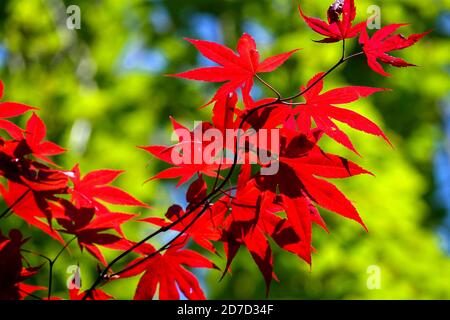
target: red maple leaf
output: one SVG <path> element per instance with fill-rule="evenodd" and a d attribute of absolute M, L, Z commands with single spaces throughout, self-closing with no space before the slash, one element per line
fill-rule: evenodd
<path fill-rule="evenodd" d="M 218 202 L 230 203 L 231 213 L 225 222 L 222 238 L 227 256 L 226 272 L 229 268 L 240 247 L 245 246 L 263 275 L 266 283 L 266 293 L 268 294 L 272 278 L 276 278 L 273 269 L 273 261 L 272 250 L 268 238 L 272 238 L 275 243 L 283 249 L 295 254 L 307 262 L 311 262 L 310 253 L 311 249 L 311 231 L 309 234 L 302 233 L 301 238 L 289 220 L 276 215 L 282 211 L 297 211 L 297 216 L 289 218 L 307 218 L 305 228 L 310 229 L 311 222 L 317 222 L 326 229 L 318 213 L 311 210 L 305 204 L 306 214 L 298 212 L 302 207 L 300 201 L 307 201 L 303 199 L 291 199 L 295 205 L 292 209 L 289 204 L 283 203 L 280 197 L 267 190 L 261 190 L 254 179 L 248 180 L 250 175 L 250 166 L 244 164 L 238 182 L 238 188 L 234 197 L 225 196 Z"/>
<path fill-rule="evenodd" d="M 82 178 L 78 164 L 72 169 L 73 175 L 70 177 L 73 183 L 73 187 L 69 191 L 72 195 L 72 199 L 77 206 L 94 207 L 100 211 L 108 211 L 98 200 L 111 204 L 118 205 L 132 206 L 149 207 L 146 204 L 136 199 L 132 196 L 121 189 L 108 185 L 120 176 L 125 171 L 117 170 L 98 170 L 88 173 Z"/>
<path fill-rule="evenodd" d="M 353 22 L 356 16 L 356 8 L 354 4 L 354 0 L 336 0 L 330 7 L 328 11 L 328 23 L 320 19 L 306 16 L 299 5 L 299 11 L 301 16 L 311 29 L 320 34 L 327 37 L 317 42 L 328 43 L 337 42 L 342 40 L 356 37 L 366 26 L 367 22 L 362 22 L 353 26 Z"/>
<path fill-rule="evenodd" d="M 50 168 L 36 161 L 31 160 L 25 157 L 31 152 L 24 139 L 17 141 L 3 141 L 0 144 L 0 175 L 11 181 L 22 184 L 35 191 L 54 191 L 54 193 L 65 193 L 65 191 L 70 173 L 63 171 L 50 169 Z"/>
<path fill-rule="evenodd" d="M 310 262 L 311 245 L 311 223 L 315 222 L 325 228 L 324 224 L 312 203 L 356 221 L 365 227 L 355 207 L 333 184 L 317 177 L 332 178 L 345 178 L 360 174 L 367 174 L 368 172 L 350 161 L 334 155 L 324 153 L 316 144 L 318 139 L 313 134 L 306 136 L 287 129 L 280 130 L 281 138 L 281 149 L 279 159 L 279 170 L 275 175 L 267 176 L 259 174 L 255 177 L 257 187 L 270 200 L 261 200 L 262 202 L 278 200 L 278 193 L 281 200 L 276 202 L 286 213 L 288 220 L 301 240 L 309 245 L 304 247 L 306 251 L 306 261 Z"/>
<path fill-rule="evenodd" d="M 52 142 L 48 141 L 43 141 L 46 135 L 46 127 L 43 121 L 34 113 L 28 121 L 26 127 L 25 140 L 33 155 L 37 158 L 49 163 L 54 164 L 47 156 L 51 156 L 61 154 L 66 150 Z"/>
<path fill-rule="evenodd" d="M 49 200 L 56 200 L 53 191 L 45 192 L 47 191 L 34 191 L 24 185 L 9 180 L 7 188 L 0 184 L 0 191 L 7 205 L 12 208 L 14 214 L 20 217 L 30 224 L 40 229 L 52 237 L 63 243 L 64 242 L 59 233 L 54 230 L 51 225 L 53 214 L 49 204 Z M 47 223 L 43 221 L 45 219 Z"/>
<path fill-rule="evenodd" d="M 238 101 L 238 97 L 236 93 L 232 92 L 224 97 L 217 100 L 213 108 L 212 122 L 215 128 L 219 129 L 224 134 L 226 134 L 226 129 L 234 129 L 235 127 L 234 123 L 234 119 L 237 101 Z"/>
<path fill-rule="evenodd" d="M 170 230 L 181 232 L 189 225 L 191 226 L 184 233 L 190 236 L 198 245 L 212 252 L 217 252 L 211 241 L 218 241 L 221 237 L 221 228 L 225 215 L 228 210 L 227 204 L 219 201 L 215 203 L 213 207 L 208 209 L 194 222 L 195 217 L 199 214 L 202 209 L 201 206 L 195 210 L 174 227 Z M 202 177 L 200 177 L 192 183 L 187 192 L 186 199 L 188 203 L 187 210 L 205 198 L 207 190 L 207 186 Z M 173 205 L 167 210 L 166 217 L 169 220 L 153 217 L 140 220 L 146 222 L 162 227 L 167 226 L 184 216 L 187 213 L 178 205 Z"/>
<path fill-rule="evenodd" d="M 0 102 L 0 129 L 4 129 L 12 138 L 20 140 L 24 131 L 19 127 L 13 123 L 9 121 L 4 119 L 15 117 L 23 114 L 31 110 L 36 110 L 36 108 L 32 107 L 22 104 L 14 102 Z M 3 91 L 4 87 L 2 82 L 0 80 L 0 100 L 3 96 Z"/>
<path fill-rule="evenodd" d="M 43 290 L 46 288 L 22 283 L 36 274 L 40 268 L 35 268 L 31 267 L 25 268 L 22 265 L 23 258 L 21 254 L 21 246 L 29 239 L 24 239 L 20 231 L 18 230 L 11 230 L 9 233 L 9 238 L 5 237 L 0 230 L 0 300 L 14 300 L 23 299 L 37 290 Z"/>
<path fill-rule="evenodd" d="M 270 57 L 260 63 L 260 56 L 253 38 L 247 34 L 243 34 L 238 42 L 237 49 L 237 54 L 229 48 L 217 43 L 203 40 L 185 39 L 196 47 L 203 56 L 221 66 L 206 67 L 180 73 L 172 76 L 193 80 L 211 82 L 227 82 L 217 92 L 214 97 L 210 102 L 226 98 L 228 94 L 233 92 L 240 88 L 249 93 L 253 84 L 253 77 L 258 73 L 264 73 L 273 71 L 283 64 L 296 50 Z"/>
<path fill-rule="evenodd" d="M 385 72 L 379 61 L 383 63 L 391 65 L 395 67 L 401 67 L 416 66 L 411 64 L 400 58 L 392 56 L 386 53 L 393 51 L 400 50 L 412 46 L 422 38 L 427 35 L 430 31 L 420 34 L 413 34 L 406 38 L 400 34 L 392 35 L 397 29 L 408 24 L 391 24 L 375 32 L 373 36 L 370 39 L 366 29 L 362 31 L 359 41 L 363 46 L 363 50 L 367 58 L 368 64 L 372 70 L 384 76 L 390 76 L 390 73 Z"/>
<path fill-rule="evenodd" d="M 56 203 L 52 203 L 51 207 L 53 214 L 57 221 L 64 229 L 59 231 L 69 234 L 75 235 L 79 244 L 80 249 L 85 248 L 95 257 L 101 262 L 106 265 L 107 263 L 103 255 L 97 246 L 100 245 L 112 249 L 122 250 L 131 246 L 130 241 L 113 234 L 107 232 L 113 228 L 117 228 L 134 216 L 132 215 L 117 213 L 104 213 L 96 218 L 96 209 L 93 207 L 82 207 L 78 208 L 70 202 L 66 200 L 61 199 Z"/>
<path fill-rule="evenodd" d="M 311 127 L 311 119 L 313 119 L 318 129 L 322 130 L 328 136 L 356 153 L 358 153 L 347 135 L 335 124 L 334 120 L 344 123 L 357 130 L 370 134 L 383 137 L 390 145 L 389 140 L 383 132 L 375 123 L 361 115 L 351 110 L 333 106 L 335 105 L 351 103 L 362 97 L 366 97 L 387 89 L 358 86 L 351 86 L 335 89 L 322 93 L 323 87 L 323 80 L 318 81 L 323 75 L 323 73 L 319 73 L 310 80 L 307 87 L 313 87 L 303 95 L 307 103 L 298 106 L 293 110 L 293 114 L 298 115 L 297 121 L 299 127 L 302 132 L 308 131 Z"/>
<path fill-rule="evenodd" d="M 197 174 L 200 173 L 212 177 L 216 177 L 218 168 L 225 169 L 230 166 L 225 164 L 220 165 L 220 161 L 214 161 L 214 157 L 220 155 L 206 155 L 204 151 L 206 147 L 214 142 L 203 141 L 203 133 L 213 126 L 209 123 L 205 122 L 199 125 L 191 131 L 171 118 L 175 134 L 178 134 L 179 143 L 173 146 L 155 146 L 139 147 L 161 160 L 173 166 L 162 171 L 147 181 L 158 179 L 170 179 L 179 178 L 177 186 L 184 184 Z M 205 155 L 212 158 L 204 158 Z"/>
<path fill-rule="evenodd" d="M 175 242 L 171 246 L 164 254 L 158 254 L 121 275 L 122 278 L 133 276 L 144 273 L 139 282 L 135 294 L 134 299 L 139 300 L 150 300 L 154 298 L 159 283 L 159 300 L 176 300 L 180 298 L 180 292 L 187 298 L 191 300 L 201 300 L 205 299 L 204 294 L 195 275 L 185 268 L 217 268 L 213 263 L 202 256 L 198 253 L 192 250 L 182 249 L 183 244 L 187 241 L 187 237 L 182 237 Z M 141 254 L 152 254 L 155 250 L 151 245 L 147 244 L 140 248 Z M 131 262 L 129 266 L 133 265 L 143 258 L 138 258 Z"/>

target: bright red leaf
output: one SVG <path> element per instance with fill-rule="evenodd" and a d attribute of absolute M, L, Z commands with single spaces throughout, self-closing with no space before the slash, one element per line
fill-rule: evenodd
<path fill-rule="evenodd" d="M 368 64 L 372 70 L 384 76 L 390 76 L 390 74 L 385 71 L 379 62 L 391 65 L 395 67 L 403 67 L 416 66 L 411 64 L 400 58 L 391 56 L 388 53 L 392 51 L 404 49 L 413 45 L 429 33 L 430 31 L 420 34 L 413 34 L 408 37 L 398 34 L 392 35 L 399 28 L 408 24 L 391 24 L 375 32 L 373 36 L 370 39 L 366 29 L 362 31 L 359 41 L 363 46 L 363 50 L 367 58 Z"/>
<path fill-rule="evenodd" d="M 28 106 L 23 104 L 12 102 L 0 102 L 0 128 L 6 131 L 12 138 L 17 139 L 21 139 L 23 133 L 22 129 L 13 123 L 5 119 L 19 116 L 31 110 L 36 110 L 36 108 Z M 4 86 L 0 80 L 0 99 L 2 99 Z"/>
<path fill-rule="evenodd" d="M 217 92 L 211 102 L 226 98 L 230 94 L 240 88 L 250 93 L 253 82 L 253 77 L 258 73 L 264 73 L 273 71 L 284 63 L 292 54 L 299 50 L 294 50 L 268 58 L 260 63 L 260 56 L 253 38 L 249 34 L 244 34 L 239 40 L 237 47 L 237 53 L 230 49 L 220 44 L 203 40 L 185 39 L 196 47 L 203 56 L 220 65 L 218 66 L 201 68 L 173 75 L 177 77 L 200 81 L 213 82 L 227 82 Z"/>
<path fill-rule="evenodd" d="M 360 131 L 381 137 L 390 143 L 388 139 L 381 129 L 372 121 L 353 111 L 346 109 L 334 106 L 338 104 L 347 104 L 355 101 L 362 97 L 366 97 L 386 89 L 356 86 L 345 87 L 331 90 L 321 94 L 323 87 L 323 80 L 317 81 L 324 75 L 320 72 L 309 81 L 308 88 L 317 82 L 318 83 L 303 95 L 306 103 L 297 107 L 293 110 L 293 114 L 297 115 L 298 126 L 301 128 L 311 128 L 311 118 L 315 121 L 316 126 L 331 138 L 353 151 L 358 153 L 347 135 L 336 125 L 334 121 L 338 121 Z"/>
<path fill-rule="evenodd" d="M 72 169 L 73 175 L 71 179 L 74 185 L 70 191 L 74 201 L 77 206 L 82 206 L 95 207 L 101 211 L 107 211 L 103 205 L 97 201 L 100 200 L 107 203 L 117 205 L 132 206 L 149 207 L 126 192 L 116 187 L 108 185 L 124 172 L 123 171 L 117 170 L 98 170 L 90 172 L 83 177 L 81 177 L 79 166 L 77 165 Z"/>
<path fill-rule="evenodd" d="M 48 192 L 42 191 L 43 192 L 30 191 L 28 187 L 8 180 L 8 184 L 7 188 L 0 184 L 0 191 L 7 205 L 11 208 L 14 204 L 13 210 L 14 214 L 20 217 L 30 224 L 41 230 L 52 237 L 63 243 L 63 240 L 59 233 L 54 230 L 50 224 L 53 218 L 53 214 L 48 201 L 51 199 L 55 199 L 52 192 Z"/>
<path fill-rule="evenodd" d="M 158 254 L 152 258 L 142 263 L 138 266 L 121 275 L 122 278 L 134 276 L 144 272 L 138 284 L 134 298 L 137 300 L 150 300 L 154 298 L 159 283 L 159 299 L 164 300 L 176 300 L 180 298 L 180 292 L 187 298 L 191 300 L 201 300 L 205 299 L 204 294 L 195 275 L 185 268 L 217 268 L 213 263 L 194 251 L 190 250 L 182 249 L 183 244 L 187 239 L 183 237 L 176 242 L 163 254 Z M 154 250 L 153 246 L 147 245 L 143 247 L 143 254 L 151 254 Z M 141 260 L 139 257 L 128 265 L 132 265 Z"/>
<path fill-rule="evenodd" d="M 66 151 L 56 144 L 52 142 L 48 141 L 44 141 L 46 134 L 46 127 L 42 120 L 34 113 L 28 122 L 27 121 L 26 130 L 25 139 L 34 156 L 37 158 L 49 163 L 54 164 L 47 156 L 51 156 L 60 154 Z"/>
<path fill-rule="evenodd" d="M 218 168 L 225 169 L 230 165 L 220 165 L 220 161 L 215 161 L 215 157 L 220 157 L 219 154 L 210 155 L 204 152 L 206 147 L 215 142 L 203 141 L 203 133 L 213 126 L 208 123 L 203 123 L 199 125 L 191 131 L 177 122 L 172 118 L 173 127 L 179 139 L 179 143 L 173 146 L 149 146 L 140 148 L 148 152 L 159 159 L 171 165 L 171 167 L 162 171 L 147 181 L 158 179 L 172 179 L 179 178 L 177 186 L 184 184 L 197 174 L 204 174 L 205 176 L 216 177 Z"/>
<path fill-rule="evenodd" d="M 361 31 L 365 29 L 367 23 L 363 22 L 353 25 L 353 22 L 356 16 L 356 8 L 354 4 L 354 0 L 336 0 L 330 7 L 328 11 L 328 22 L 326 22 L 317 18 L 309 17 L 304 14 L 300 6 L 299 7 L 299 11 L 301 16 L 311 29 L 320 34 L 327 37 L 317 42 L 329 43 L 336 42 L 343 40 L 356 37 Z"/>
<path fill-rule="evenodd" d="M 78 208 L 68 201 L 62 199 L 57 203 L 53 203 L 51 207 L 53 214 L 57 221 L 64 229 L 59 231 L 70 234 L 75 235 L 81 249 L 85 248 L 104 265 L 108 265 L 98 246 L 103 246 L 112 249 L 123 250 L 129 243 L 127 240 L 109 232 L 111 229 L 119 227 L 134 216 L 131 215 L 116 213 L 105 213 L 96 217 L 96 209 L 93 207 L 82 207 Z"/>

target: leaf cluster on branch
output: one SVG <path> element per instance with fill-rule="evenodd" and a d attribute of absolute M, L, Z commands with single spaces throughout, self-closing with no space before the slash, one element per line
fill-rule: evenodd
<path fill-rule="evenodd" d="M 6 219 L 13 214 L 61 243 L 62 250 L 52 259 L 24 248 L 32 239 L 24 238 L 20 230 L 10 230 L 8 237 L 0 229 L 0 299 L 60 299 L 52 295 L 53 266 L 72 241 L 78 243 L 79 249 L 87 251 L 104 266 L 95 281 L 84 292 L 76 288 L 69 289 L 68 298 L 76 300 L 113 298 L 99 288 L 112 281 L 141 275 L 135 294 L 135 299 L 179 299 L 181 294 L 190 299 L 205 299 L 204 294 L 191 268 L 221 269 L 203 255 L 218 254 L 218 245 L 222 245 L 226 256 L 222 270 L 222 277 L 228 273 L 239 250 L 243 247 L 249 252 L 264 278 L 268 294 L 272 279 L 276 279 L 271 243 L 311 264 L 313 248 L 313 223 L 329 232 L 318 208 L 328 210 L 365 226 L 353 203 L 327 179 L 344 178 L 370 173 L 352 161 L 325 151 L 318 144 L 324 135 L 359 155 L 350 138 L 337 124 L 343 123 L 356 130 L 380 137 L 390 143 L 387 137 L 375 123 L 345 106 L 358 100 L 387 89 L 361 86 L 350 86 L 324 91 L 324 79 L 341 65 L 356 57 L 366 56 L 369 66 L 378 74 L 389 76 L 380 63 L 401 67 L 413 66 L 402 59 L 391 56 L 388 52 L 407 48 L 427 34 L 416 34 L 406 37 L 394 33 L 402 24 L 389 25 L 368 36 L 366 20 L 355 25 L 356 9 L 353 0 L 337 0 L 327 10 L 327 21 L 309 17 L 299 8 L 300 15 L 312 30 L 325 37 L 320 43 L 342 42 L 342 57 L 329 70 L 316 75 L 293 96 L 284 97 L 260 76 L 265 73 L 273 72 L 291 57 L 297 49 L 261 60 L 254 38 L 245 33 L 239 40 L 236 51 L 217 43 L 201 40 L 186 39 L 205 57 L 218 65 L 179 73 L 174 77 L 222 84 L 214 95 L 203 107 L 212 106 L 211 119 L 190 130 L 171 118 L 175 132 L 184 131 L 176 145 L 139 147 L 171 166 L 150 179 L 178 179 L 178 186 L 187 184 L 186 208 L 174 203 L 163 217 L 154 217 L 136 220 L 136 214 L 115 212 L 114 205 L 148 208 L 146 204 L 136 199 L 125 191 L 111 185 L 123 172 L 115 170 L 98 170 L 82 175 L 77 164 L 70 170 L 61 169 L 49 158 L 67 151 L 46 139 L 46 126 L 36 113 L 38 109 L 14 102 L 0 102 L 0 128 L 5 134 L 0 139 L 0 191 L 7 206 L 0 219 Z M 231 146 L 227 145 L 210 159 L 199 161 L 180 151 L 184 145 L 203 154 L 214 142 L 198 139 L 211 128 L 225 135 L 231 130 L 236 132 L 254 130 L 255 135 L 265 130 L 279 134 L 278 148 L 266 147 L 270 162 L 258 160 L 254 163 L 245 162 L 263 148 L 254 142 L 249 135 L 236 134 Z M 138 242 L 130 241 L 122 230 L 122 225 L 129 221 L 156 226 L 157 230 Z M 27 285 L 25 281 L 31 277 L 42 277 L 41 266 L 28 266 L 26 254 L 38 255 L 50 265 L 47 287 Z M 256 80 L 273 92 L 276 96 L 255 100 L 251 93 Z M 147 242 L 170 229 L 175 234 L 170 240 L 158 247 Z M 32 112 L 24 130 L 8 119 Z M 346 42 L 359 36 L 360 52 L 347 54 Z M 102 254 L 101 247 L 121 251 L 116 258 L 108 262 Z M 262 173 L 264 169 L 275 164 L 278 170 L 270 175 Z M 201 252 L 187 249 L 191 240 L 197 244 Z M 174 154 L 184 158 L 184 162 L 174 161 Z M 47 290 L 45 296 L 35 293 Z M 1 83 L 0 97 L 4 91 Z"/>

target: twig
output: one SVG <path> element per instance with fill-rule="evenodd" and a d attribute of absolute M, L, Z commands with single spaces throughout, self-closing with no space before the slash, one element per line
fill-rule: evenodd
<path fill-rule="evenodd" d="M 3 211 L 0 215 L 0 219 L 4 218 L 9 212 L 25 198 L 31 190 L 32 189 L 29 189 L 23 193 L 19 198 L 15 200 L 13 204 Z"/>
<path fill-rule="evenodd" d="M 278 100 L 281 100 L 281 95 L 278 90 L 277 90 L 271 85 L 264 80 L 257 74 L 255 74 L 255 76 L 261 83 L 272 91 L 274 92 L 277 97 Z"/>
<path fill-rule="evenodd" d="M 49 260 L 49 271 L 48 290 L 48 298 L 50 301 L 51 297 L 52 288 L 53 276 L 53 269 L 54 265 L 63 252 L 65 251 L 70 244 L 70 243 L 76 239 L 76 237 L 73 237 L 72 239 L 67 242 L 54 258 L 55 259 Z"/>

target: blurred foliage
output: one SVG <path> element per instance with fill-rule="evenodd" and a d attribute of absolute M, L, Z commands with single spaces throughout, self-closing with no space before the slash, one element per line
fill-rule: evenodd
<path fill-rule="evenodd" d="M 170 135 L 169 114 L 191 127 L 194 120 L 207 119 L 209 109 L 198 110 L 215 87 L 173 79 L 163 76 L 205 63 L 182 37 L 207 38 L 235 47 L 236 40 L 243 31 L 254 33 L 263 56 L 299 47 L 303 49 L 283 68 L 265 78 L 286 96 L 293 93 L 315 73 L 326 70 L 340 57 L 340 45 L 323 45 L 310 41 L 317 38 L 298 17 L 295 1 L 279 0 L 218 1 L 194 0 L 141 1 L 91 0 L 2 0 L 0 6 L 0 77 L 5 83 L 7 99 L 38 106 L 49 130 L 49 137 L 71 150 L 57 161 L 68 169 L 78 162 L 84 172 L 99 168 L 123 169 L 127 171 L 118 183 L 137 197 L 152 204 L 154 208 L 142 215 L 162 215 L 169 204 L 181 197 L 171 184 L 154 182 L 143 185 L 144 180 L 163 167 L 134 146 L 153 144 L 169 144 Z M 352 136 L 364 158 L 355 160 L 375 173 L 376 177 L 358 177 L 339 184 L 355 203 L 370 230 L 368 235 L 355 224 L 325 213 L 331 234 L 315 229 L 314 241 L 317 251 L 311 269 L 296 257 L 275 251 L 276 272 L 281 283 L 273 283 L 270 298 L 308 299 L 351 298 L 410 299 L 450 298 L 450 258 L 443 253 L 434 230 L 444 214 L 433 203 L 432 161 L 435 141 L 441 137 L 438 102 L 450 91 L 449 70 L 450 41 L 436 25 L 437 16 L 450 10 L 450 0 L 384 0 L 380 1 L 356 1 L 360 21 L 368 16 L 366 9 L 371 5 L 380 5 L 382 24 L 405 22 L 412 24 L 401 31 L 406 34 L 435 29 L 423 42 L 405 51 L 402 57 L 422 67 L 390 71 L 394 77 L 384 79 L 370 71 L 363 59 L 351 61 L 328 78 L 325 84 L 330 87 L 351 84 L 394 88 L 393 92 L 382 93 L 353 105 L 355 109 L 384 125 L 395 146 L 393 150 L 377 139 L 357 134 Z M 235 262 L 232 275 L 219 282 L 219 272 L 204 274 L 209 298 L 264 298 L 264 282 L 248 253 L 242 251 Z M 71 256 L 66 254 L 56 267 L 56 295 L 65 296 L 66 267 L 80 262 L 84 284 L 90 284 L 96 273 L 93 258 L 79 256 L 77 247 L 73 246 Z M 11 219 L 2 222 L 2 229 L 19 227 L 33 237 L 26 247 L 53 256 L 59 245 L 41 233 L 28 229 L 20 220 Z M 75 3 L 81 7 L 81 30 L 68 30 L 66 26 L 66 7 Z M 306 13 L 324 18 L 330 0 L 301 0 Z M 110 286 L 110 292 L 121 298 L 132 298 L 135 284 L 126 279 Z M 367 289 L 368 269 L 373 264 L 381 269 L 381 290 Z M 149 232 L 148 227 L 130 223 L 125 232 L 136 241 Z M 333 143 L 326 140 L 326 148 L 348 157 L 355 157 Z"/>

